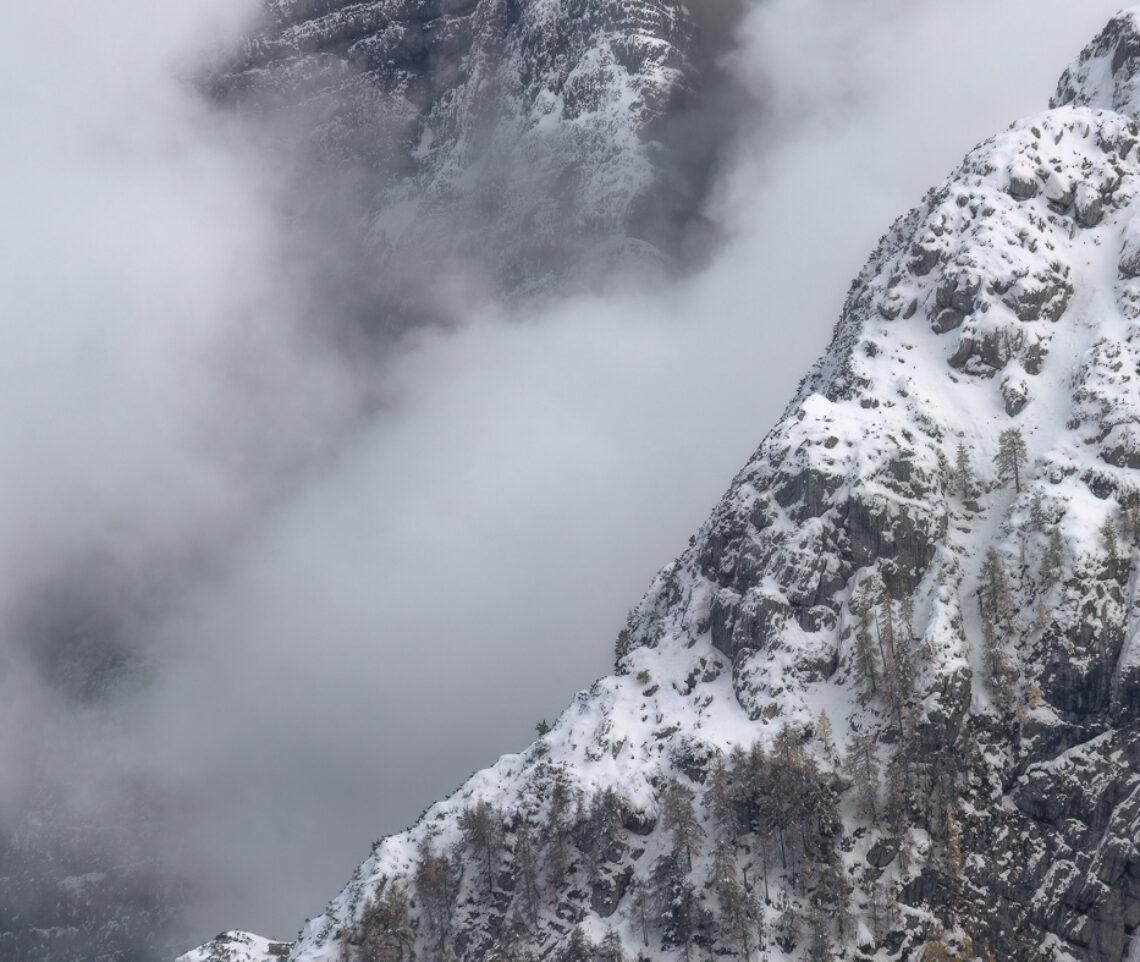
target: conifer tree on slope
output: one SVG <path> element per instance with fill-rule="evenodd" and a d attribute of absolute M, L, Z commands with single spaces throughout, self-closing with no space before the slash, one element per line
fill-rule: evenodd
<path fill-rule="evenodd" d="M 1015 485 L 1015 492 L 1020 494 L 1020 469 L 1027 463 L 1027 449 L 1020 429 L 1015 427 L 1004 430 L 999 437 L 999 449 L 993 460 L 998 470 L 998 480 L 1004 484 L 1012 479 Z"/>

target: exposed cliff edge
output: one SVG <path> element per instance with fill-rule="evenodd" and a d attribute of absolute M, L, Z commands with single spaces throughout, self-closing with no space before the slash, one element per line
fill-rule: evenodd
<path fill-rule="evenodd" d="M 1140 606 L 1136 591 L 1140 553 L 1140 133 L 1132 81 L 1140 68 L 1140 10 L 1118 15 L 1063 76 L 1052 108 L 977 146 L 949 178 L 892 227 L 852 286 L 829 349 L 685 552 L 661 571 L 617 641 L 616 672 L 581 693 L 552 729 L 521 754 L 504 756 L 402 834 L 381 841 L 322 915 L 307 924 L 287 957 L 296 962 L 343 960 L 590 958 L 941 959 L 1114 962 L 1140 957 Z M 228 958 L 203 948 L 194 961 Z"/>

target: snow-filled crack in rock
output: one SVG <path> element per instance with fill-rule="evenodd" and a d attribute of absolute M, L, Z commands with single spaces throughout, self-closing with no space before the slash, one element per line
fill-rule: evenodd
<path fill-rule="evenodd" d="M 831 346 L 686 551 L 661 571 L 617 640 L 615 672 L 581 693 L 554 726 L 522 754 L 505 756 L 427 812 L 411 830 L 379 842 L 344 890 L 304 930 L 288 957 L 301 960 L 685 958 L 1067 960 L 1114 962 L 1137 958 L 1140 917 L 1140 418 L 1139 230 L 1140 142 L 1131 92 L 1139 13 L 1115 19 L 1064 76 L 1055 107 L 979 145 L 943 185 L 890 229 L 851 289 Z M 208 947 L 186 959 L 223 959 Z"/>

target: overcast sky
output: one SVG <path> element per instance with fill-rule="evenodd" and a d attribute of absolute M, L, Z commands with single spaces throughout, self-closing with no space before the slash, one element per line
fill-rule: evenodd
<path fill-rule="evenodd" d="M 574 692 L 608 670 L 615 635 L 657 568 L 678 553 L 762 437 L 829 336 L 847 286 L 881 233 L 983 137 L 1046 105 L 1059 73 L 1118 6 L 1115 2 L 1056 0 L 768 0 L 744 23 L 736 68 L 763 105 L 717 193 L 713 210 L 733 237 L 707 271 L 667 294 L 578 298 L 511 318 L 487 308 L 450 333 L 426 333 L 375 385 L 307 333 L 297 281 L 283 266 L 274 188 L 263 161 L 177 79 L 214 40 L 234 35 L 247 11 L 231 0 L 162 5 L 133 0 L 84 5 L 47 0 L 5 11 L 0 36 L 0 107 L 7 145 L 0 166 L 0 286 L 5 298 L 0 374 L 0 627 L 0 766 L 0 820 L 18 823 L 33 777 L 61 786 L 77 812 L 120 811 L 128 782 L 161 802 L 162 849 L 198 887 L 186 913 L 193 941 L 236 926 L 288 938 L 335 893 L 376 837 L 407 826 L 423 808 L 502 752 L 524 748 L 538 719 L 556 716 Z M 58 660 L 28 647 L 44 622 L 99 624 L 142 652 L 112 706 L 86 704 L 53 674 Z"/>

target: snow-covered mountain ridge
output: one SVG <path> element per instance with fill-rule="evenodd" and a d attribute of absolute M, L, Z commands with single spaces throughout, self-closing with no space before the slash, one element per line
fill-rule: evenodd
<path fill-rule="evenodd" d="M 1063 76 L 1051 109 L 977 146 L 951 176 L 891 228 L 851 288 L 831 346 L 684 554 L 662 570 L 618 639 L 616 673 L 595 683 L 527 752 L 504 757 L 429 810 L 413 829 L 381 841 L 323 915 L 308 923 L 288 956 L 294 960 L 686 957 L 1078 960 L 1120 962 L 1140 953 L 1140 617 L 1135 590 L 1140 530 L 1140 217 L 1140 101 L 1131 87 L 1140 62 L 1140 9 L 1117 16 Z M 224 943 L 187 958 L 224 959 Z"/>

